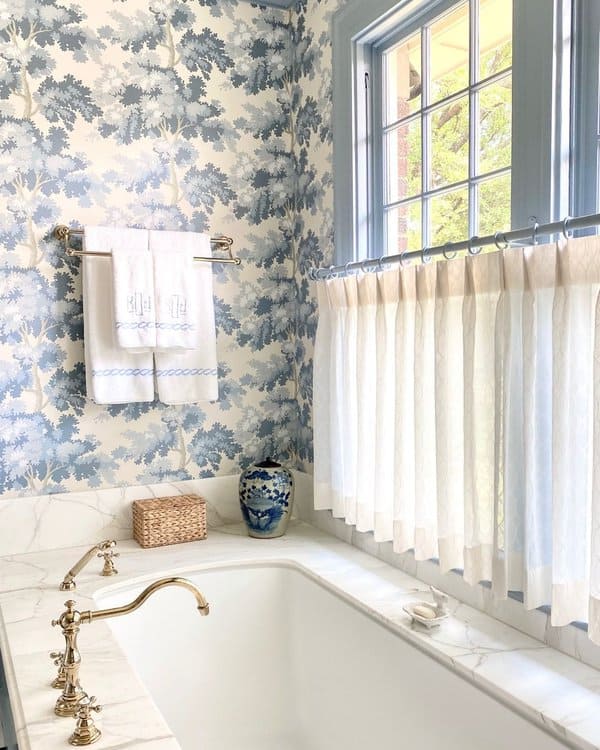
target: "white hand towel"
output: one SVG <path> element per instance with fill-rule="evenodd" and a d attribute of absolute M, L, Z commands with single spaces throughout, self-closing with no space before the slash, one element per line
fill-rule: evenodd
<path fill-rule="evenodd" d="M 212 264 L 203 262 L 194 262 L 192 271 L 193 293 L 197 306 L 198 348 L 184 353 L 168 352 L 155 352 L 156 377 L 159 400 L 167 404 L 181 404 L 218 400 L 217 358 L 212 275 Z M 196 254 L 207 257 L 211 256 L 210 238 L 206 236 Z"/>
<path fill-rule="evenodd" d="M 194 274 L 194 256 L 210 256 L 210 238 L 206 235 L 189 232 L 167 231 L 149 231 L 149 246 L 153 257 L 154 269 L 154 284 L 156 304 L 156 350 L 160 351 L 197 349 L 200 342 L 197 291 L 194 287 L 196 282 Z"/>
<path fill-rule="evenodd" d="M 133 353 L 116 346 L 112 297 L 112 260 L 106 257 L 84 256 L 82 260 L 83 287 L 84 338 L 87 396 L 98 404 L 113 404 L 154 401 L 154 373 L 152 353 Z M 85 247 L 86 251 L 106 252 L 113 229 L 87 226 L 85 230 Z"/>
<path fill-rule="evenodd" d="M 152 255 L 149 249 L 148 230 L 123 228 L 117 230 L 110 240 L 112 257 L 114 310 L 117 344 L 123 348 L 139 351 L 155 348 L 156 343 L 155 293 Z"/>

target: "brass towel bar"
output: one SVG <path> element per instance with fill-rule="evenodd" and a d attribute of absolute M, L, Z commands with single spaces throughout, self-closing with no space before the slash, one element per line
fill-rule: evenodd
<path fill-rule="evenodd" d="M 109 252 L 90 252 L 83 250 L 78 250 L 70 246 L 70 240 L 72 236 L 84 236 L 84 229 L 71 228 L 65 225 L 57 225 L 53 232 L 54 238 L 64 243 L 64 248 L 67 255 L 72 256 L 93 256 L 108 257 L 112 254 Z M 195 256 L 193 260 L 217 263 L 241 265 L 241 259 L 233 256 L 231 248 L 233 244 L 233 239 L 226 236 L 211 237 L 211 243 L 218 249 L 226 249 L 230 256 L 225 258 Z"/>

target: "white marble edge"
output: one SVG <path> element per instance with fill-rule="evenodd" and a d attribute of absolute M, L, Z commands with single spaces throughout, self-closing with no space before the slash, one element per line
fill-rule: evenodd
<path fill-rule="evenodd" d="M 120 542 L 119 579 L 102 579 L 91 565 L 80 575 L 74 597 L 81 608 L 95 608 L 93 597 L 100 592 L 139 585 L 164 575 L 183 574 L 187 571 L 235 565 L 285 564 L 297 567 L 407 641 L 574 748 L 600 749 L 600 672 L 467 605 L 451 599 L 451 615 L 440 628 L 429 631 L 412 623 L 402 607 L 413 599 L 429 598 L 427 584 L 302 522 L 293 522 L 286 537 L 270 541 L 249 539 L 240 524 L 211 531 L 205 541 L 142 551 L 134 541 Z M 54 668 L 47 654 L 62 645 L 62 636 L 49 622 L 61 612 L 66 595 L 58 590 L 58 582 L 83 549 L 74 548 L 0 558 L 0 645 L 4 659 L 20 750 L 53 750 L 64 746 L 73 721 L 53 716 L 52 708 L 57 692 L 48 687 Z M 83 657 L 82 682 L 107 707 L 98 720 L 105 734 L 97 744 L 98 750 L 121 747 L 155 750 L 173 750 L 179 746 L 131 667 L 107 624 L 102 621 L 83 627 L 79 642 Z M 124 602 L 132 597 L 124 592 Z"/>

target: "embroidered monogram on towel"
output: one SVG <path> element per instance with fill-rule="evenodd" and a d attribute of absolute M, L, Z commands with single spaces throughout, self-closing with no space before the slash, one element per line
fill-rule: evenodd
<path fill-rule="evenodd" d="M 154 304 L 153 297 L 150 295 L 140 291 L 127 295 L 126 307 L 127 311 L 130 315 L 144 316 L 153 312 Z"/>
<path fill-rule="evenodd" d="M 156 346 L 155 311 L 155 289 L 152 259 L 148 244 L 148 230 L 127 230 L 128 237 L 134 236 L 135 242 L 125 241 L 112 249 L 113 300 L 116 340 L 117 346 L 132 351 L 149 351 Z"/>
<path fill-rule="evenodd" d="M 200 235 L 190 232 L 162 231 L 149 231 L 149 246 L 153 258 L 156 316 L 156 351 L 187 351 L 196 349 L 199 344 L 197 290 L 194 284 L 195 272 L 194 256 L 200 254 Z"/>

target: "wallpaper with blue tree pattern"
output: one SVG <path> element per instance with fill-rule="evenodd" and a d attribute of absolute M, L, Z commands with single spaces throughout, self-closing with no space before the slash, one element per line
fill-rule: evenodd
<path fill-rule="evenodd" d="M 290 11 L 264 9 L 239 0 L 79 0 L 0 0 L 0 492 L 6 497 L 232 473 L 267 454 L 300 468 L 309 468 L 312 449 L 310 415 L 315 305 L 307 270 L 321 263 L 331 247 L 330 60 L 329 22 L 334 2 L 300 2 Z M 243 267 L 215 266 L 215 283 L 220 385 L 219 402 L 175 407 L 158 403 L 101 407 L 85 399 L 80 261 L 68 257 L 50 235 L 56 223 L 120 225 L 224 233 L 232 236 Z"/>

